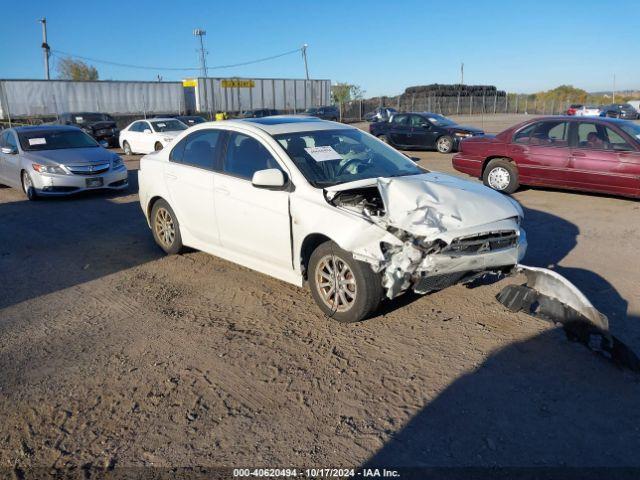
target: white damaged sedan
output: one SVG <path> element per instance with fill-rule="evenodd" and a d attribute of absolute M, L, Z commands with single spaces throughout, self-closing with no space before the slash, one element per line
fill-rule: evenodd
<path fill-rule="evenodd" d="M 492 271 L 508 271 L 518 264 L 526 249 L 526 236 L 520 225 L 523 213 L 517 202 L 482 185 L 445 174 L 426 172 L 404 155 L 361 130 L 346 125 L 313 118 L 280 116 L 201 124 L 182 133 L 168 148 L 142 158 L 139 175 L 140 203 L 159 246 L 169 254 L 178 253 L 185 246 L 201 250 L 296 285 L 309 284 L 313 296 L 322 311 L 340 321 L 357 321 L 372 314 L 383 297 L 393 298 L 410 289 L 420 293 L 435 291 Z"/>

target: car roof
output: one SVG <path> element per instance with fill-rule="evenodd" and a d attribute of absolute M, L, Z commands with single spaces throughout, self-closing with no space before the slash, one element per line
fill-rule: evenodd
<path fill-rule="evenodd" d="M 252 118 L 233 120 L 227 120 L 227 122 L 243 126 L 251 126 L 266 132 L 271 135 L 296 132 L 343 129 L 352 129 L 356 128 L 341 123 L 324 120 L 315 117 L 305 116 L 283 115 L 272 116 L 259 118 Z"/>
<path fill-rule="evenodd" d="M 36 126 L 21 126 L 12 128 L 17 132 L 22 133 L 45 131 L 76 131 L 80 129 L 74 126 L 60 125 L 38 125 Z"/>

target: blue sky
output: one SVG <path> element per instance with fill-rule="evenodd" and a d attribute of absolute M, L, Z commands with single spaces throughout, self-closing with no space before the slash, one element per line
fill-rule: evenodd
<path fill-rule="evenodd" d="M 138 65 L 198 67 L 197 43 L 191 32 L 196 26 L 207 30 L 208 65 L 221 65 L 241 62 L 292 50 L 307 42 L 311 77 L 360 84 L 368 96 L 400 93 L 409 85 L 458 82 L 460 62 L 465 63 L 465 83 L 490 84 L 509 91 L 534 92 L 567 83 L 590 91 L 611 89 L 614 72 L 618 89 L 640 89 L 640 63 L 637 56 L 640 45 L 640 0 L 594 1 L 590 0 L 540 1 L 430 1 L 426 0 L 312 1 L 305 0 L 179 1 L 146 0 L 98 2 L 82 1 L 3 1 L 0 58 L 0 78 L 43 78 L 40 24 L 35 20 L 46 15 L 51 48 L 93 58 Z M 215 76 L 304 77 L 302 58 L 296 54 L 263 63 L 209 72 Z M 153 80 L 159 73 L 166 81 L 192 76 L 189 72 L 135 70 L 96 63 L 101 79 Z"/>

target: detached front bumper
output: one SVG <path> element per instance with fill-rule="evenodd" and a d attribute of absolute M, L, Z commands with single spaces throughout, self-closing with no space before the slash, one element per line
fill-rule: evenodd
<path fill-rule="evenodd" d="M 125 165 L 123 165 L 114 169 L 110 169 L 106 172 L 95 175 L 82 175 L 74 174 L 62 175 L 31 172 L 31 178 L 37 194 L 43 196 L 56 196 L 67 195 L 83 191 L 107 189 L 116 190 L 124 189 L 128 187 L 128 172 Z"/>

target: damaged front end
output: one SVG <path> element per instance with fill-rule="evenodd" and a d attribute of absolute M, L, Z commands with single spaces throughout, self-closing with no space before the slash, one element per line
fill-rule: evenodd
<path fill-rule="evenodd" d="M 512 311 L 521 311 L 563 326 L 569 338 L 582 343 L 620 365 L 640 372 L 640 360 L 630 349 L 610 334 L 607 317 L 597 310 L 576 286 L 552 270 L 521 265 L 527 246 L 526 234 L 520 226 L 523 215 L 520 205 L 510 198 L 477 184 L 444 174 L 429 173 L 407 177 L 380 178 L 369 184 L 327 189 L 326 198 L 333 205 L 360 215 L 371 222 L 370 228 L 357 231 L 343 246 L 357 259 L 369 263 L 375 271 L 380 273 L 387 297 L 391 299 L 410 289 L 420 294 L 441 290 L 458 283 L 469 283 L 482 278 L 523 273 L 528 281 L 523 285 L 508 285 L 497 296 L 498 301 Z"/>
<path fill-rule="evenodd" d="M 428 173 L 409 177 L 379 178 L 374 185 L 329 191 L 326 197 L 332 204 L 363 216 L 372 222 L 376 228 L 356 234 L 344 248 L 348 248 L 357 259 L 370 263 L 375 271 L 381 273 L 387 298 L 393 298 L 410 289 L 418 293 L 426 293 L 439 290 L 490 271 L 510 270 L 524 255 L 527 246 L 525 233 L 520 227 L 522 211 L 516 202 L 480 185 L 443 174 Z"/>

